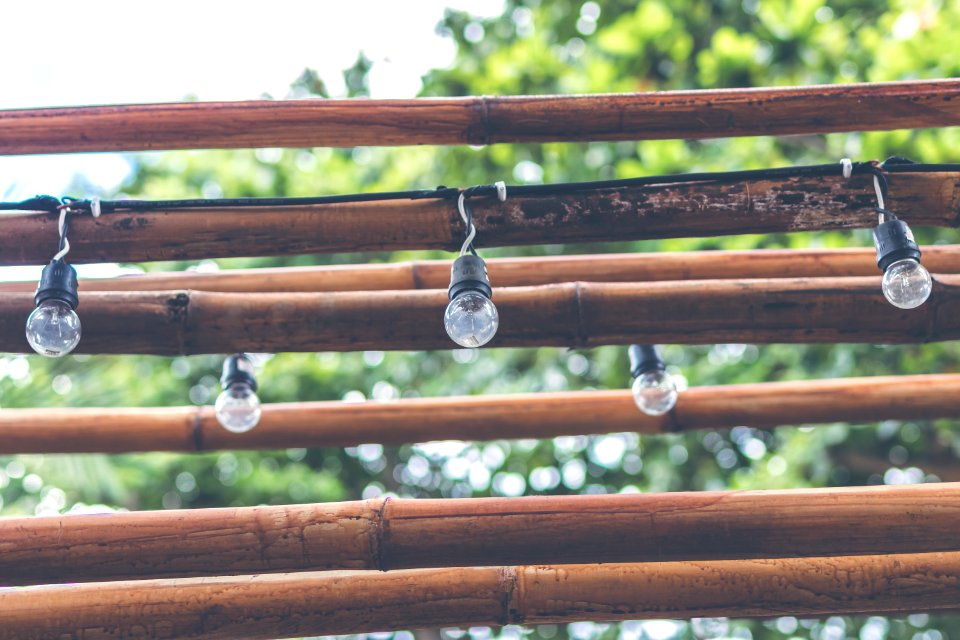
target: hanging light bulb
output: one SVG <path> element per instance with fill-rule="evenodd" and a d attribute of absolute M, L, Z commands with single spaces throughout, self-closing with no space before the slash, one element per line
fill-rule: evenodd
<path fill-rule="evenodd" d="M 35 297 L 36 308 L 28 317 L 26 323 L 26 337 L 31 347 L 39 354 L 50 357 L 59 357 L 70 353 L 79 343 L 81 336 L 81 323 L 75 311 L 79 301 L 77 275 L 75 269 L 61 258 L 55 258 L 43 269 Z"/>
<path fill-rule="evenodd" d="M 666 414 L 675 407 L 678 396 L 676 385 L 672 377 L 666 371 L 666 366 L 655 345 L 631 345 L 628 350 L 631 374 L 634 379 L 631 389 L 636 406 L 645 414 L 655 416 Z"/>
<path fill-rule="evenodd" d="M 228 357 L 224 362 L 221 383 L 223 390 L 216 400 L 215 411 L 218 422 L 227 430 L 234 433 L 243 433 L 249 431 L 258 424 L 261 414 L 261 403 L 255 392 L 257 388 L 253 364 L 246 354 L 240 353 Z"/>
<path fill-rule="evenodd" d="M 478 256 L 466 254 L 459 257 L 454 261 L 451 272 L 451 281 L 448 291 L 450 301 L 444 315 L 444 326 L 449 337 L 459 345 L 469 348 L 477 348 L 489 342 L 497 332 L 499 321 L 498 312 L 491 299 L 492 291 L 487 274 L 485 262 Z"/>
<path fill-rule="evenodd" d="M 451 280 L 448 291 L 449 302 L 444 315 L 444 327 L 450 338 L 459 345 L 468 348 L 476 348 L 487 344 L 496 334 L 499 324 L 499 314 L 491 299 L 492 293 L 485 262 L 477 255 L 473 244 L 477 231 L 473 221 L 473 214 L 467 198 L 468 194 L 477 192 L 477 187 L 460 192 L 458 199 L 458 209 L 465 226 L 466 234 L 458 257 L 452 265 Z M 499 201 L 504 202 L 507 196 L 507 186 L 501 181 L 492 185 Z"/>
<path fill-rule="evenodd" d="M 881 215 L 886 218 L 873 231 L 874 242 L 877 250 L 877 264 L 884 273 L 882 281 L 882 292 L 890 304 L 902 309 L 911 309 L 921 306 L 929 297 L 932 290 L 932 279 L 929 273 L 920 263 L 921 252 L 908 225 L 889 212 L 881 210 Z"/>

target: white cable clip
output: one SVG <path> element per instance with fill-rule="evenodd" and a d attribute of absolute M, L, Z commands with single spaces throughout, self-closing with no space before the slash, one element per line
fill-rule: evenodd
<path fill-rule="evenodd" d="M 95 219 L 100 217 L 101 213 L 101 198 L 94 196 L 89 199 L 91 212 L 93 218 Z"/>
<path fill-rule="evenodd" d="M 843 158 L 840 162 L 842 166 L 842 174 L 845 179 L 849 179 L 852 175 L 853 165 L 851 158 Z"/>
<path fill-rule="evenodd" d="M 493 184 L 496 188 L 498 200 L 501 202 L 505 202 L 507 197 L 507 189 L 505 181 L 498 181 Z"/>

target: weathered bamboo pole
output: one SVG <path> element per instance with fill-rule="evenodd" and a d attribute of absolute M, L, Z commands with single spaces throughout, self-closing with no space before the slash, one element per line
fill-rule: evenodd
<path fill-rule="evenodd" d="M 900 613 L 956 608 L 960 603 L 960 553 L 946 553 L 665 563 L 420 569 L 386 573 L 332 572 L 140 581 L 36 587 L 0 591 L 0 609 L 5 614 L 0 637 L 19 640 L 84 637 L 113 638 L 147 637 L 225 639 L 265 639 L 437 627 L 692 617 L 699 616 L 764 617 L 780 615 L 814 616 L 873 612 Z"/>
<path fill-rule="evenodd" d="M 312 100 L 126 105 L 0 111 L 0 155 L 18 154 L 254 147 L 327 147 L 488 144 L 495 143 L 606 140 L 683 139 L 820 133 L 952 126 L 960 123 L 960 80 L 944 80 L 789 87 L 560 96 L 425 98 L 409 100 Z"/>
<path fill-rule="evenodd" d="M 824 230 L 876 226 L 876 200 L 870 175 L 856 175 L 849 179 L 836 176 L 720 183 L 689 183 L 576 192 L 553 196 L 510 196 L 504 203 L 488 198 L 476 198 L 473 204 L 479 247 L 632 240 L 637 239 Z M 89 214 L 72 218 L 70 260 L 74 262 L 134 262 L 225 257 L 409 249 L 458 249 L 463 239 L 463 224 L 452 200 L 412 200 L 321 205 L 108 213 L 95 220 Z M 960 204 L 960 172 L 897 172 L 889 174 L 890 192 L 887 206 L 913 225 L 956 226 Z M 56 250 L 57 216 L 44 213 L 0 215 L 0 264 L 46 263 Z"/>
<path fill-rule="evenodd" d="M 566 435 L 623 432 L 653 434 L 744 425 L 761 428 L 789 425 L 843 422 L 861 423 L 892 419 L 919 420 L 960 416 L 960 374 L 945 374 L 780 382 L 691 388 L 681 393 L 676 407 L 669 415 L 654 417 L 639 412 L 627 390 L 403 399 L 389 402 L 313 402 L 264 405 L 261 421 L 253 431 L 237 435 L 220 428 L 210 407 L 136 408 L 6 409 L 0 412 L 0 453 L 120 453 L 150 451 L 180 451 L 280 449 L 296 447 L 341 447 L 373 442 L 390 445 L 454 439 L 473 440 L 544 438 Z"/>
<path fill-rule="evenodd" d="M 0 519 L 0 584 L 32 584 L 343 569 L 397 569 L 515 564 L 571 564 L 591 562 L 645 562 L 910 553 L 960 550 L 955 532 L 960 526 L 960 484 L 933 484 L 916 486 L 758 491 L 428 500 L 379 499 L 360 502 Z"/>
<path fill-rule="evenodd" d="M 932 298 L 920 308 L 904 312 L 888 304 L 881 294 L 879 274 L 872 278 L 836 278 L 692 281 L 645 283 L 575 283 L 495 289 L 494 298 L 500 313 L 500 327 L 491 347 L 567 346 L 578 347 L 634 343 L 835 343 L 839 342 L 914 343 L 960 338 L 960 275 L 935 276 Z M 446 290 L 313 293 L 230 293 L 191 291 L 153 292 L 82 292 L 79 311 L 85 330 L 78 353 L 192 354 L 237 352 L 400 350 L 448 349 L 454 346 L 442 328 L 442 313 L 447 303 Z M 0 351 L 29 352 L 22 325 L 34 305 L 29 293 L 10 293 L 0 297 Z"/>
<path fill-rule="evenodd" d="M 486 260 L 492 282 L 498 287 L 533 286 L 576 281 L 589 282 L 638 282 L 684 280 L 874 276 L 879 273 L 873 248 L 716 251 L 585 255 L 515 258 L 495 258 Z M 81 279 L 82 291 L 136 291 L 185 289 L 228 292 L 297 292 L 443 289 L 449 285 L 451 260 L 430 260 L 395 263 L 224 270 L 215 272 L 155 272 L 111 278 Z M 923 247 L 923 264 L 933 273 L 960 274 L 960 245 L 933 245 Z M 0 292 L 34 292 L 37 285 L 36 280 L 17 282 L 0 282 Z"/>

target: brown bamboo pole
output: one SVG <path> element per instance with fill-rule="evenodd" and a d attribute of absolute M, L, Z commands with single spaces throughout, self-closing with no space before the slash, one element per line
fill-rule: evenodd
<path fill-rule="evenodd" d="M 943 80 L 788 87 L 559 96 L 424 98 L 409 100 L 311 100 L 125 105 L 0 111 L 0 155 L 21 154 L 216 148 L 270 147 L 446 145 L 595 140 L 690 139 L 937 127 L 960 125 L 960 80 Z"/>
<path fill-rule="evenodd" d="M 496 564 L 570 564 L 590 562 L 644 562 L 909 553 L 960 550 L 954 533 L 960 524 L 960 484 L 933 484 L 898 487 L 843 488 L 759 491 L 426 500 L 380 499 L 357 502 L 0 519 L 0 584 L 32 584 L 343 569 L 391 570 L 430 567 L 482 566 Z"/>
<path fill-rule="evenodd" d="M 408 570 L 388 573 L 332 572 L 161 580 L 36 587 L 0 591 L 0 605 L 5 615 L 0 637 L 19 640 L 80 637 L 117 638 L 142 637 L 251 639 L 308 636 L 451 626 L 552 623 L 582 620 L 604 621 L 705 616 L 762 617 L 781 615 L 811 616 L 875 612 L 900 613 L 956 608 L 960 603 L 960 553 L 944 553 L 789 559 L 667 563 L 494 567 Z"/>
<path fill-rule="evenodd" d="M 653 417 L 639 412 L 627 390 L 402 399 L 389 402 L 316 402 L 265 404 L 259 425 L 249 433 L 235 434 L 221 429 L 209 407 L 139 408 L 4 409 L 0 414 L 0 453 L 125 453 L 129 452 L 281 449 L 297 447 L 341 447 L 373 442 L 389 445 L 454 439 L 477 440 L 544 438 L 566 435 L 624 432 L 654 434 L 745 425 L 762 429 L 788 425 L 846 422 L 859 423 L 893 419 L 920 420 L 960 416 L 960 373 L 764 383 L 691 388 L 681 393 L 675 409 L 667 416 Z"/>
<path fill-rule="evenodd" d="M 876 226 L 876 200 L 870 175 L 857 175 L 848 180 L 838 176 L 718 183 L 693 183 L 600 190 L 553 196 L 509 196 L 505 202 L 477 197 L 473 205 L 479 247 L 632 240 L 650 238 L 689 237 L 824 230 Z M 244 256 L 414 249 L 459 249 L 463 236 L 463 225 L 453 200 L 411 200 L 300 206 L 106 213 L 96 220 L 87 215 L 74 217 L 70 228 L 71 262 L 134 262 Z M 889 174 L 890 196 L 886 206 L 913 225 L 956 226 L 960 200 L 960 172 L 905 173 Z M 57 217 L 43 212 L 0 215 L 0 264 L 46 263 L 56 249 Z"/>
<path fill-rule="evenodd" d="M 698 281 L 643 283 L 575 283 L 495 289 L 494 298 L 500 313 L 500 327 L 491 347 L 573 346 L 578 347 L 634 343 L 834 343 L 838 342 L 913 343 L 960 338 L 960 275 L 935 276 L 932 297 L 924 306 L 906 312 L 895 308 L 882 297 L 879 274 L 872 278 L 836 278 Z M 79 313 L 85 326 L 78 353 L 133 353 L 162 355 L 237 352 L 400 350 L 448 349 L 454 346 L 442 328 L 442 313 L 447 303 L 446 290 L 312 293 L 230 293 L 191 291 L 145 292 L 82 292 Z M 22 323 L 34 306 L 30 293 L 10 293 L 0 297 L 0 351 L 28 352 Z"/>
<path fill-rule="evenodd" d="M 585 255 L 514 258 L 494 258 L 486 260 L 491 281 L 498 287 L 532 286 L 576 281 L 591 282 L 638 282 L 684 280 L 874 276 L 878 274 L 875 250 L 862 248 L 831 249 L 716 251 Z M 427 260 L 395 263 L 223 270 L 215 272 L 155 272 L 111 278 L 81 279 L 82 291 L 138 291 L 186 289 L 227 292 L 297 292 L 444 289 L 449 283 L 451 260 Z M 933 273 L 960 274 L 960 245 L 932 245 L 923 247 L 922 263 Z M 37 280 L 18 282 L 0 282 L 0 292 L 34 292 Z"/>

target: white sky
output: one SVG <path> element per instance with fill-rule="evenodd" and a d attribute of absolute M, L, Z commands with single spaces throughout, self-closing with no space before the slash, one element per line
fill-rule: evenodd
<path fill-rule="evenodd" d="M 267 93 L 278 98 L 286 95 L 290 85 L 306 67 L 317 69 L 333 96 L 343 92 L 342 70 L 352 65 L 361 49 L 374 62 L 369 79 L 372 97 L 413 97 L 420 88 L 420 76 L 429 69 L 450 65 L 455 54 L 453 40 L 439 37 L 433 32 L 447 5 L 481 17 L 502 12 L 503 0 L 351 0 L 347 2 L 275 0 L 271 2 L 204 0 L 172 0 L 162 3 L 95 1 L 0 2 L 0 109 L 58 106 L 179 101 L 190 95 L 202 100 L 253 100 Z M 121 154 L 85 154 L 79 155 L 0 157 L 0 200 L 22 199 L 40 193 L 59 196 L 77 173 L 110 192 L 128 173 L 129 165 Z"/>
<path fill-rule="evenodd" d="M 448 6 L 479 16 L 495 16 L 503 11 L 503 0 L 350 0 L 346 2 L 277 0 L 270 2 L 207 0 L 169 0 L 159 4 L 112 0 L 100 1 L 35 0 L 31 2 L 0 2 L 0 109 L 180 101 L 189 96 L 205 101 L 257 99 L 266 93 L 280 99 L 306 67 L 317 70 L 333 97 L 344 92 L 342 71 L 353 64 L 361 50 L 373 63 L 369 78 L 371 95 L 379 98 L 412 97 L 420 90 L 420 77 L 431 68 L 450 66 L 455 55 L 454 41 L 437 36 L 434 29 Z M 131 170 L 123 153 L 0 157 L 0 200 L 20 200 L 37 194 L 87 196 L 82 193 L 63 193 L 78 174 L 110 195 Z M 34 280 L 39 276 L 40 266 L 0 267 L 0 280 Z M 108 277 L 119 273 L 116 265 L 78 265 L 81 277 Z"/>

